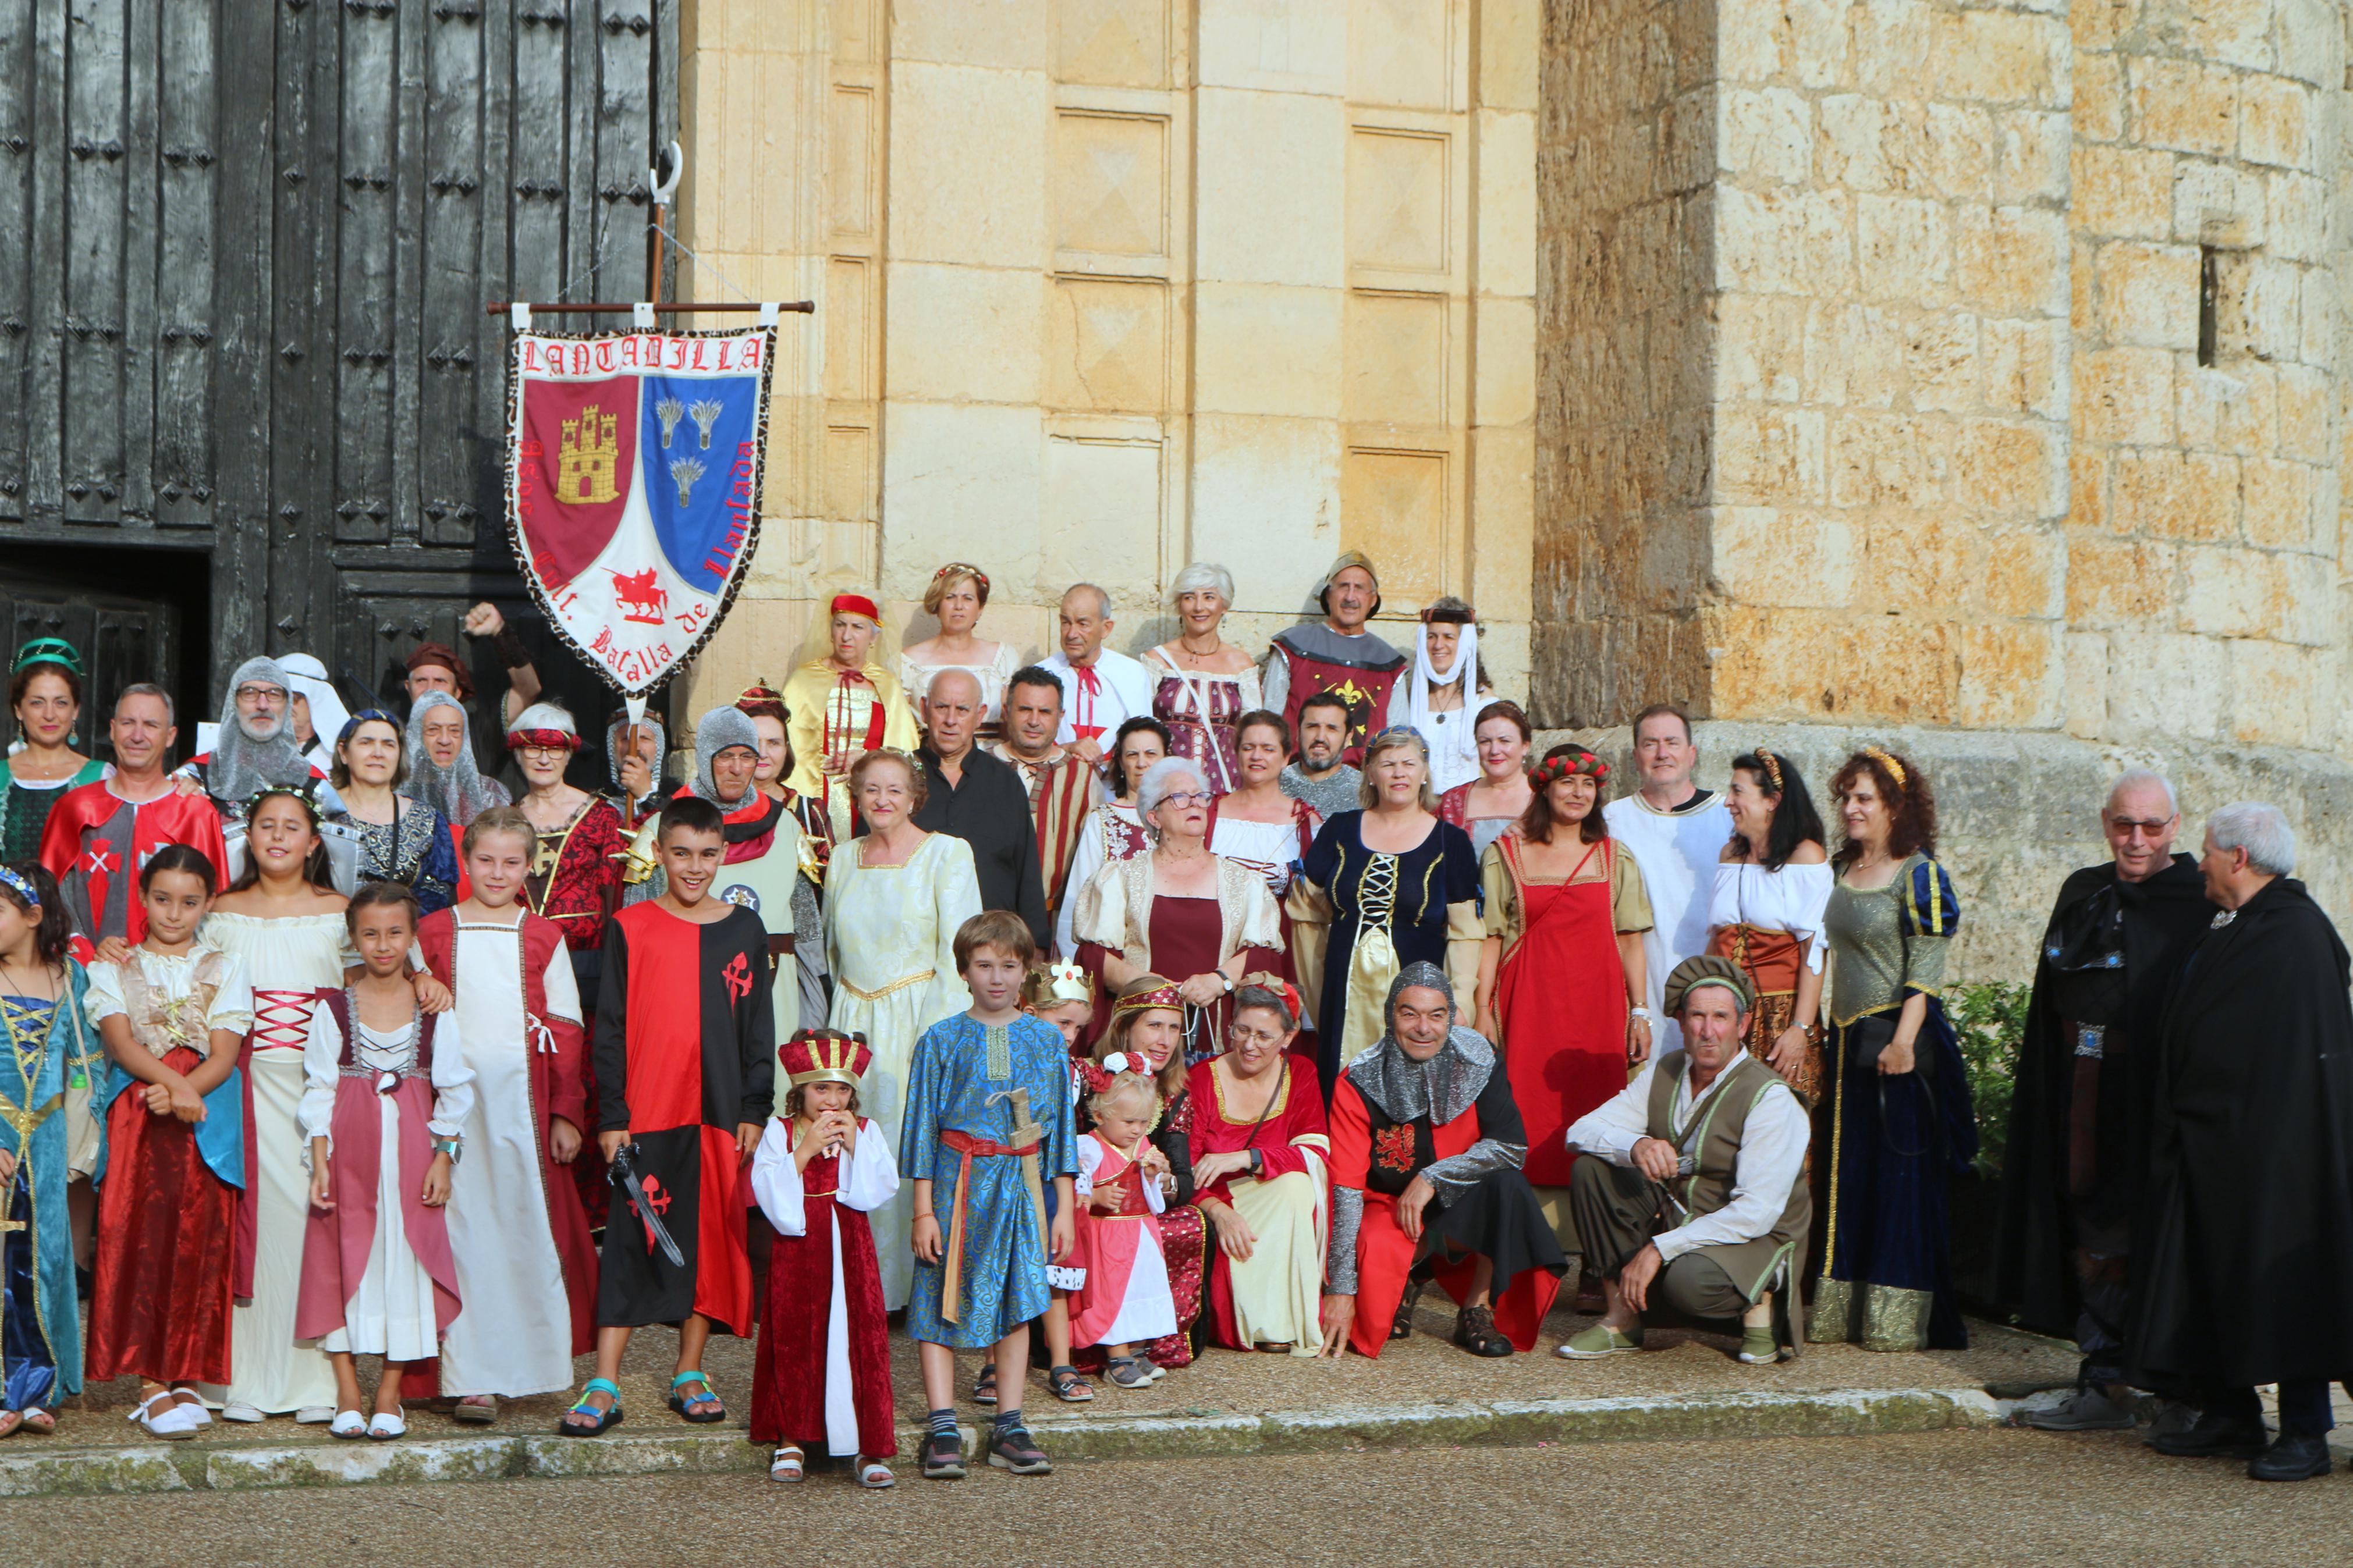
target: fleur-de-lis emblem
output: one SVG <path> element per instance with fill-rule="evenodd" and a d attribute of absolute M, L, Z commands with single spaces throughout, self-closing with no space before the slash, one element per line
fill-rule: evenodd
<path fill-rule="evenodd" d="M 713 426 L 723 409 L 723 404 L 715 399 L 702 399 L 690 405 L 688 411 L 699 428 L 701 449 L 708 450 L 711 447 Z"/>
<path fill-rule="evenodd" d="M 669 470 L 677 487 L 678 502 L 681 510 L 689 506 L 691 488 L 705 471 L 704 464 L 698 458 L 689 456 L 672 458 L 669 465 Z"/>
<path fill-rule="evenodd" d="M 657 401 L 655 407 L 661 431 L 661 444 L 664 449 L 669 449 L 675 430 L 685 412 L 684 405 L 676 397 L 665 396 Z"/>

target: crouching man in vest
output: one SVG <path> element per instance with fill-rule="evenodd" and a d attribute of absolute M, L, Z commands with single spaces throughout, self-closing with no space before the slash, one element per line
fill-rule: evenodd
<path fill-rule="evenodd" d="M 1563 1358 L 1595 1359 L 1641 1346 L 1643 1316 L 1659 1305 L 1685 1319 L 1742 1323 L 1741 1362 L 1769 1363 L 1799 1353 L 1799 1337 L 1792 1331 L 1794 1274 L 1806 1251 L 1811 1201 L 1802 1175 L 1810 1128 L 1806 1110 L 1780 1076 L 1742 1048 L 1754 998 L 1743 971 L 1719 956 L 1698 956 L 1677 964 L 1665 985 L 1665 1007 L 1683 1026 L 1683 1049 L 1656 1057 L 1623 1091 L 1568 1128 L 1566 1142 L 1584 1154 L 1572 1168 L 1570 1207 L 1587 1263 L 1603 1273 L 1607 1310 L 1601 1321 L 1557 1347 Z"/>

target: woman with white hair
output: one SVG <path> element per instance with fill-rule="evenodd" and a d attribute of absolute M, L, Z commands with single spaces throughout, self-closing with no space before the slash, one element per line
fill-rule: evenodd
<path fill-rule="evenodd" d="M 1187 1061 L 1197 1061 L 1219 1051 L 1230 1016 L 1230 998 L 1247 972 L 1271 969 L 1280 962 L 1282 936 L 1277 908 L 1263 878 L 1250 867 L 1212 853 L 1208 845 L 1212 795 L 1197 761 L 1170 756 L 1146 770 L 1137 788 L 1137 807 L 1152 844 L 1148 852 L 1103 864 L 1076 894 L 1072 923 L 1082 965 L 1099 975 L 1104 990 L 1114 994 L 1138 976 L 1155 973 L 1175 977 L 1184 1004 Z"/>
<path fill-rule="evenodd" d="M 1171 594 L 1182 629 L 1176 638 L 1151 649 L 1143 662 L 1155 683 L 1152 711 L 1171 731 L 1171 754 L 1198 762 L 1212 794 L 1222 795 L 1240 785 L 1235 721 L 1261 705 L 1261 685 L 1256 665 L 1245 653 L 1221 638 L 1220 625 L 1234 598 L 1233 578 L 1222 565 L 1197 561 L 1176 575 Z"/>

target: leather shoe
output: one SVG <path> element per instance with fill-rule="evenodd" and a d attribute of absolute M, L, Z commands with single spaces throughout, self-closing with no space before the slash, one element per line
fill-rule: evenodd
<path fill-rule="evenodd" d="M 2263 1453 L 2250 1463 L 2247 1472 L 2252 1479 L 2267 1481 L 2297 1481 L 2327 1475 L 2333 1464 L 2324 1436 L 2282 1433 Z"/>
<path fill-rule="evenodd" d="M 2198 1458 L 2228 1458 L 2252 1460 L 2263 1451 L 2267 1429 L 2259 1422 L 2250 1423 L 2242 1419 L 2202 1415 L 2189 1430 L 2158 1436 L 2148 1445 L 2158 1452 L 2171 1457 Z"/>

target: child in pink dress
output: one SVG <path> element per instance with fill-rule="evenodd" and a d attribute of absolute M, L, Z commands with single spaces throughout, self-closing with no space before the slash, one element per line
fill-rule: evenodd
<path fill-rule="evenodd" d="M 1115 1054 L 1103 1065 L 1111 1071 L 1087 1102 L 1094 1129 L 1079 1139 L 1077 1258 L 1086 1270 L 1083 1286 L 1071 1296 L 1071 1342 L 1106 1347 L 1108 1378 L 1122 1388 L 1142 1388 L 1166 1374 L 1135 1349 L 1176 1331 L 1176 1316 L 1157 1218 L 1166 1201 L 1161 1187 L 1136 1162 L 1163 1108 L 1154 1079 L 1128 1070 Z"/>

